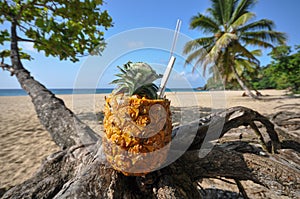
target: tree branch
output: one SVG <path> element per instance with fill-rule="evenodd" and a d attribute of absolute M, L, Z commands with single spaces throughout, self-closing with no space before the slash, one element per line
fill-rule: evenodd
<path fill-rule="evenodd" d="M 271 141 L 271 145 L 268 149 L 268 151 L 273 153 L 277 151 L 276 150 L 280 149 L 280 142 L 277 134 L 274 129 L 274 125 L 268 119 L 257 112 L 248 108 L 239 106 L 237 107 L 230 108 L 225 111 L 222 111 L 214 114 L 207 117 L 207 121 L 203 124 L 203 119 L 198 120 L 190 123 L 184 127 L 189 126 L 192 128 L 196 125 L 199 125 L 196 136 L 190 148 L 191 149 L 200 149 L 206 137 L 209 128 L 213 128 L 214 126 L 223 128 L 219 137 L 213 139 L 217 139 L 222 137 L 231 129 L 236 128 L 240 126 L 247 126 L 256 121 L 261 122 L 265 127 L 269 136 Z M 264 140 L 261 135 L 261 134 L 257 134 L 259 139 L 262 144 L 266 142 Z M 254 132 L 257 133 L 256 130 L 258 130 L 254 128 Z M 223 127 L 222 120 L 225 122 Z M 174 131 L 176 132 L 177 130 L 175 127 Z M 182 128 L 181 126 L 176 128 Z M 213 130 L 212 133 L 216 133 Z M 212 139 L 207 141 L 213 141 Z M 249 127 L 254 127 L 253 125 Z M 263 148 L 266 146 L 262 146 Z"/>
<path fill-rule="evenodd" d="M 287 166 L 286 162 L 284 160 L 284 155 L 273 155 L 268 157 L 256 155 L 251 153 L 243 153 L 237 152 L 231 149 L 226 149 L 228 146 L 216 146 L 209 154 L 203 158 L 199 158 L 199 151 L 196 150 L 187 152 L 180 160 L 185 166 L 186 170 L 194 181 L 204 178 L 213 178 L 217 176 L 220 176 L 237 180 L 250 180 L 258 184 L 260 184 L 274 191 L 280 190 L 282 193 L 290 196 L 295 195 L 300 188 L 299 179 L 300 181 L 300 170 L 296 166 L 292 165 Z"/>
<path fill-rule="evenodd" d="M 246 192 L 243 186 L 240 181 L 235 179 L 235 181 L 239 190 L 241 193 L 244 199 L 249 199 L 249 197 L 248 197 Z"/>
<path fill-rule="evenodd" d="M 6 64 L 2 62 L 0 64 L 1 69 L 2 68 L 5 72 L 5 70 L 10 72 L 11 74 L 12 77 L 15 73 L 15 72 L 14 68 L 10 65 Z"/>
<path fill-rule="evenodd" d="M 25 4 L 20 3 L 18 4 L 22 5 L 20 9 L 20 11 L 16 17 L 17 20 L 19 20 L 22 14 L 23 10 L 25 10 L 30 6 L 34 5 L 37 1 L 38 0 L 33 0 L 32 2 Z"/>
<path fill-rule="evenodd" d="M 25 38 L 17 37 L 18 41 L 25 42 L 39 43 L 42 43 L 36 40 L 26 39 Z"/>

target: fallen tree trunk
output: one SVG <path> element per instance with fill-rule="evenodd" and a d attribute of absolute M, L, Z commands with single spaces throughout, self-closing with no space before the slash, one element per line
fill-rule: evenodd
<path fill-rule="evenodd" d="M 101 138 L 97 143 L 88 145 L 74 145 L 48 157 L 35 175 L 30 179 L 6 192 L 3 198 L 202 198 L 197 182 L 204 178 L 215 178 L 224 177 L 235 180 L 242 190 L 240 180 L 250 180 L 278 193 L 292 197 L 296 197 L 297 191 L 300 190 L 300 167 L 292 164 L 287 166 L 284 155 L 279 149 L 279 140 L 272 124 L 264 117 L 252 110 L 242 107 L 235 107 L 208 117 L 174 129 L 173 134 L 177 137 L 178 128 L 185 129 L 188 136 L 188 129 L 196 125 L 198 129 L 195 139 L 189 149 L 177 160 L 168 166 L 145 176 L 135 177 L 127 177 L 111 168 L 106 161 L 101 146 Z M 201 157 L 201 148 L 204 139 L 209 131 L 207 131 L 209 125 L 212 125 L 221 118 L 225 119 L 224 127 L 221 132 L 220 136 L 221 138 L 229 129 L 259 121 L 265 126 L 269 134 L 271 142 L 269 149 L 272 148 L 280 154 L 273 154 L 269 152 L 248 143 L 239 141 L 228 143 L 218 144 L 209 151 L 206 156 Z M 170 153 L 176 153 L 172 147 Z"/>
<path fill-rule="evenodd" d="M 62 100 L 57 97 L 49 90 L 43 85 L 32 77 L 29 71 L 24 68 L 21 61 L 18 44 L 19 38 L 17 35 L 17 28 L 18 22 L 16 18 L 13 18 L 11 26 L 11 49 L 10 56 L 12 65 L 4 64 L 3 61 L 0 64 L 3 69 L 11 72 L 11 75 L 15 75 L 20 85 L 26 92 L 30 97 L 35 108 L 36 112 L 41 124 L 44 126 L 51 136 L 54 142 L 62 149 L 70 147 L 74 145 L 91 143 L 92 142 L 96 142 L 99 137 L 92 129 L 81 121 L 71 110 L 67 108 Z"/>
<path fill-rule="evenodd" d="M 43 165 L 39 172 L 31 179 L 13 188 L 6 193 L 3 198 L 128 198 L 201 198 L 196 186 L 196 182 L 203 178 L 215 178 L 220 176 L 230 178 L 237 180 L 251 180 L 275 191 L 281 191 L 287 195 L 295 197 L 296 191 L 300 189 L 299 180 L 300 171 L 296 169 L 291 170 L 291 168 L 273 158 L 260 156 L 250 153 L 242 154 L 236 151 L 226 149 L 224 146 L 218 146 L 213 149 L 205 158 L 199 159 L 199 151 L 195 150 L 188 152 L 173 164 L 161 170 L 151 173 L 144 177 L 127 177 L 113 170 L 105 163 L 94 157 L 90 151 L 87 151 L 85 147 L 79 147 L 63 151 L 48 159 Z"/>
<path fill-rule="evenodd" d="M 28 94 L 30 96 L 38 117 L 41 123 L 46 129 L 50 134 L 54 142 L 61 148 L 67 148 L 73 145 L 84 144 L 94 142 L 96 142 L 99 137 L 91 128 L 82 122 L 80 120 L 71 110 L 66 107 L 63 101 L 57 97 L 32 77 L 28 71 L 21 66 L 20 65 L 21 69 L 15 69 L 15 74 L 22 87 Z"/>

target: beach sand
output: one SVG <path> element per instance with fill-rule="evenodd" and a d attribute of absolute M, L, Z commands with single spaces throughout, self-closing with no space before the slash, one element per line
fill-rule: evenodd
<path fill-rule="evenodd" d="M 40 123 L 36 115 L 34 107 L 28 96 L 19 96 L 17 97 L 0 97 L 0 176 L 0 188 L 7 188 L 18 184 L 31 177 L 40 166 L 43 159 L 52 153 L 60 150 L 51 139 L 51 137 Z M 269 90 L 263 90 L 262 95 L 268 95 L 264 99 L 259 101 L 251 99 L 247 97 L 241 97 L 243 91 L 209 92 L 185 93 L 186 92 L 171 93 L 167 93 L 167 97 L 171 100 L 171 105 L 177 107 L 189 107 L 194 108 L 199 106 L 208 110 L 212 110 L 226 108 L 236 106 L 244 106 L 255 110 L 266 116 L 273 113 L 280 111 L 280 106 L 287 104 L 299 104 L 299 99 L 287 97 L 285 91 Z M 57 96 L 63 99 L 68 107 L 72 110 L 85 122 L 93 128 L 96 132 L 101 133 L 102 129 L 102 125 L 99 121 L 99 112 L 103 109 L 104 101 L 104 94 L 98 94 L 96 95 L 67 95 Z"/>

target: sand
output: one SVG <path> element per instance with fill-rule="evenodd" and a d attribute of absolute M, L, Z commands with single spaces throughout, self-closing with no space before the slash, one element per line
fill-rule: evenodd
<path fill-rule="evenodd" d="M 16 97 L 0 97 L 0 176 L 0 188 L 6 187 L 7 188 L 18 184 L 31 177 L 39 167 L 43 159 L 52 153 L 59 150 L 52 140 L 50 136 L 40 123 L 36 115 L 33 104 L 28 96 L 20 96 Z M 259 101 L 253 100 L 247 97 L 241 97 L 242 91 L 210 92 L 187 93 L 183 92 L 175 93 L 168 93 L 167 96 L 172 101 L 171 105 L 177 107 L 204 107 L 210 110 L 226 108 L 236 106 L 245 106 L 253 109 L 265 115 L 268 115 L 279 111 L 281 106 L 287 104 L 299 104 L 299 99 L 286 97 L 285 91 L 269 90 L 265 90 L 261 93 L 267 96 L 263 100 Z M 102 126 L 97 119 L 97 113 L 103 109 L 104 99 L 104 94 L 99 94 L 95 95 L 67 95 L 57 96 L 63 99 L 68 107 L 72 110 L 85 122 L 89 125 L 97 132 L 101 133 Z"/>

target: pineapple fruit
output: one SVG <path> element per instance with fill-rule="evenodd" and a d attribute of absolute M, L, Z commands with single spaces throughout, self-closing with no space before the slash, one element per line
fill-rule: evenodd
<path fill-rule="evenodd" d="M 170 101 L 167 99 L 157 99 L 157 95 L 158 87 L 152 82 L 161 77 L 148 64 L 140 62 L 136 63 L 129 62 L 122 67 L 118 67 L 122 73 L 115 75 L 120 78 L 115 80 L 111 83 L 118 85 L 110 96 L 106 97 L 106 102 L 104 111 L 105 115 L 103 124 L 104 124 L 105 135 L 103 139 L 103 144 L 107 159 L 113 168 L 121 172 L 126 175 L 133 175 L 137 176 L 144 175 L 158 168 L 165 161 L 171 139 L 172 125 L 170 107 Z"/>

